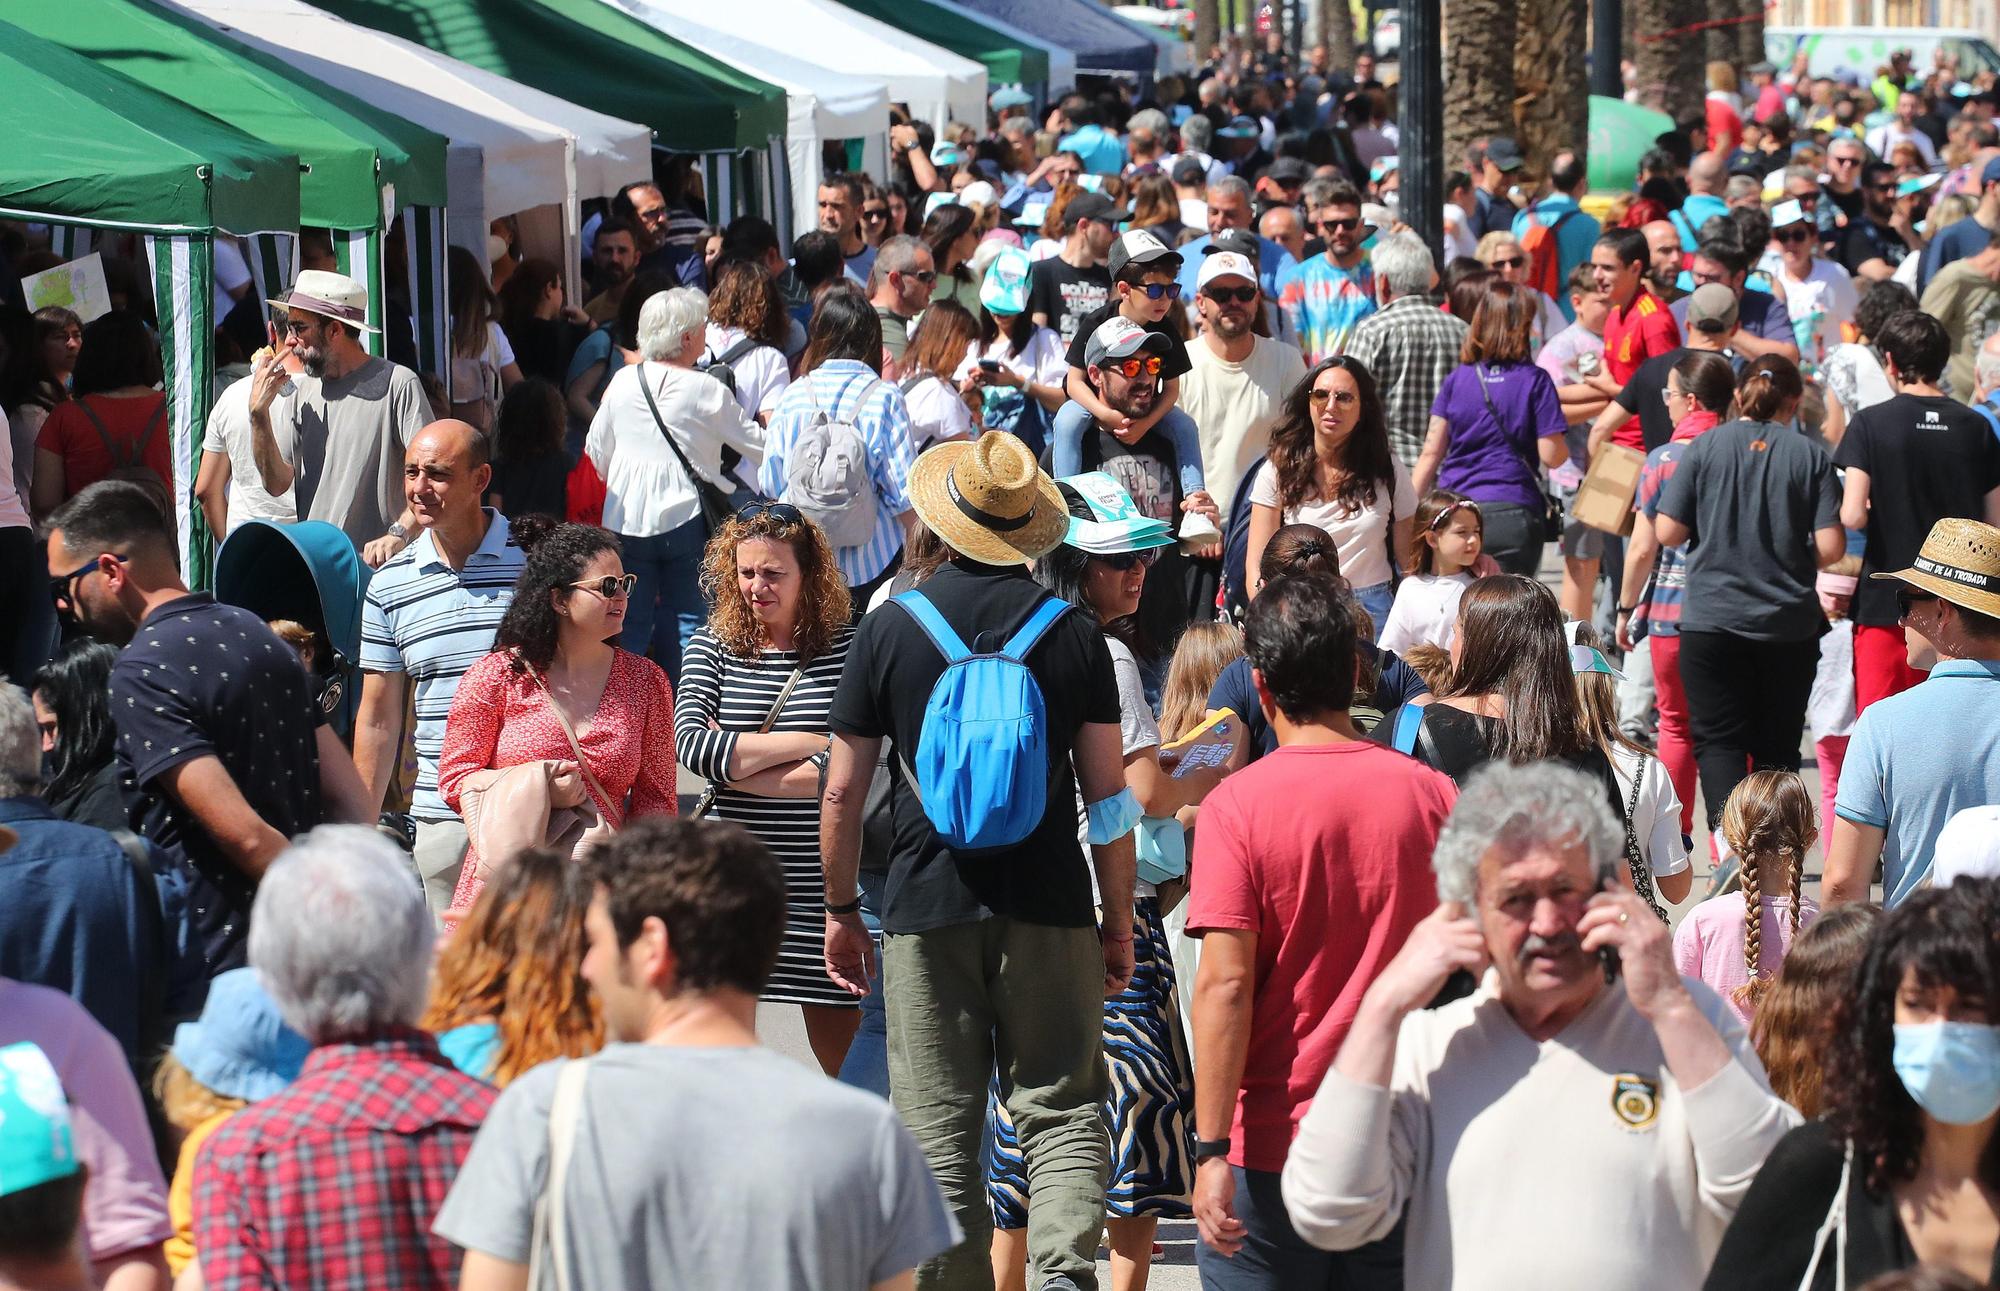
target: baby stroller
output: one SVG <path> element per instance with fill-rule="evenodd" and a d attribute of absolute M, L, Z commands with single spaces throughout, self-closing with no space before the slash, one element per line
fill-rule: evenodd
<path fill-rule="evenodd" d="M 265 621 L 291 620 L 311 634 L 312 658 L 310 681 L 313 698 L 343 741 L 351 741 L 360 688 L 359 656 L 362 601 L 371 574 L 342 528 L 317 520 L 286 524 L 251 519 L 230 535 L 216 555 L 213 590 L 218 601 L 249 610 Z"/>

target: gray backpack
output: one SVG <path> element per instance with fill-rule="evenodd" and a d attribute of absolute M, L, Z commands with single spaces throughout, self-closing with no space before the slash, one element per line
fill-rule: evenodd
<path fill-rule="evenodd" d="M 831 416 L 818 405 L 809 374 L 805 379 L 809 396 L 813 396 L 814 412 L 811 422 L 799 432 L 787 456 L 780 500 L 791 504 L 821 527 L 831 545 L 838 549 L 865 546 L 874 534 L 879 506 L 872 481 L 868 446 L 852 421 Z M 856 402 L 857 409 L 880 378 L 871 379 Z M 834 400 L 836 414 L 852 385 L 851 381 Z"/>

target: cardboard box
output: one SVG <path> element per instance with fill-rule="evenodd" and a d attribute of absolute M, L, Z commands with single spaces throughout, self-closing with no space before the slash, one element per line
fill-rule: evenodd
<path fill-rule="evenodd" d="M 1643 453 L 1627 447 L 1607 443 L 1600 448 L 1579 488 L 1573 504 L 1572 517 L 1584 525 L 1610 534 L 1625 535 L 1630 533 L 1634 519 L 1633 503 L 1645 457 Z"/>

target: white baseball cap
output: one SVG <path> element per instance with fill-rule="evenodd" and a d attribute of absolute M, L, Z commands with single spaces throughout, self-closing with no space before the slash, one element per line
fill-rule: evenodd
<path fill-rule="evenodd" d="M 1198 271 L 1196 285 L 1197 293 L 1219 277 L 1238 277 L 1255 287 L 1259 282 L 1257 270 L 1247 257 L 1235 252 L 1214 252 L 1204 258 Z"/>
<path fill-rule="evenodd" d="M 1944 888 L 1960 877 L 2000 878 L 2000 805 L 1986 805 L 1962 810 L 1953 815 L 1938 833 L 1933 848 L 1932 886 Z"/>

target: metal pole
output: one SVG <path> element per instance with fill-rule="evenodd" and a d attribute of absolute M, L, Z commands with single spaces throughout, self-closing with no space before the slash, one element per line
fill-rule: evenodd
<path fill-rule="evenodd" d="M 1406 0 L 1402 8 L 1401 74 L 1399 92 L 1400 216 L 1428 247 L 1439 270 L 1443 269 L 1444 142 L 1442 122 L 1441 0 Z"/>
<path fill-rule="evenodd" d="M 1590 94 L 1612 98 L 1622 98 L 1624 91 L 1621 72 L 1622 46 L 1622 16 L 1621 0 L 1592 0 L 1591 11 L 1592 38 L 1591 43 Z"/>

